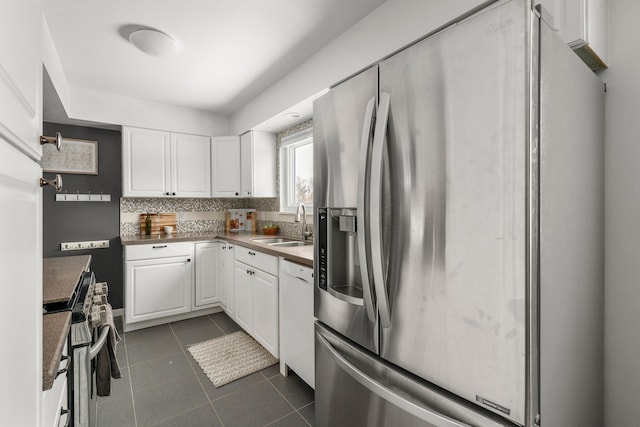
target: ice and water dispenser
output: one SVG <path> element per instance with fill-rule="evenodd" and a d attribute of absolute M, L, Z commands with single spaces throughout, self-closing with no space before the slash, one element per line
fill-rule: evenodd
<path fill-rule="evenodd" d="M 352 304 L 363 305 L 363 294 L 357 243 L 358 224 L 356 218 L 357 212 L 355 208 L 318 208 L 318 231 L 319 279 L 318 284 L 319 288 L 328 292 L 335 297 Z"/>

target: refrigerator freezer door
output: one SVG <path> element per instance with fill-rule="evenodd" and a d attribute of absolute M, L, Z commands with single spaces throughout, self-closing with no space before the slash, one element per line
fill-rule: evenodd
<path fill-rule="evenodd" d="M 370 138 L 365 133 L 373 126 L 378 83 L 378 67 L 375 66 L 342 83 L 314 102 L 314 232 L 316 237 L 314 275 L 314 314 L 319 320 L 350 339 L 373 351 L 378 351 L 378 330 L 376 324 L 377 318 L 373 300 L 370 292 L 368 267 L 361 262 L 366 257 L 366 217 L 361 205 L 368 202 L 363 197 L 363 186 L 367 181 L 367 170 L 360 170 L 358 164 L 368 161 Z"/>
<path fill-rule="evenodd" d="M 391 326 L 382 330 L 380 355 L 389 361 L 451 392 L 524 426 L 526 389 L 526 307 L 527 189 L 526 176 L 528 156 L 527 57 L 528 12 L 523 1 L 510 1 L 481 12 L 408 48 L 380 64 L 380 93 L 390 94 L 388 134 L 389 164 L 392 192 L 386 203 L 390 207 L 394 233 L 383 246 L 388 248 L 389 263 L 386 283 L 391 309 Z"/>
<path fill-rule="evenodd" d="M 487 411 L 482 410 L 460 399 L 451 398 L 449 394 L 421 382 L 383 362 L 375 356 L 348 343 L 342 338 L 316 323 L 315 347 L 316 351 L 316 425 L 320 427 L 352 427 L 356 426 L 379 427 L 468 427 L 472 426 L 495 427 L 513 426 L 511 423 Z"/>

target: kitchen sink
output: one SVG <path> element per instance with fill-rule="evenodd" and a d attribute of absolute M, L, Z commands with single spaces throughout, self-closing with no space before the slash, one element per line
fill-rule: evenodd
<path fill-rule="evenodd" d="M 268 243 L 269 246 L 286 247 L 294 247 L 312 245 L 312 242 L 302 241 L 282 241 L 284 242 L 280 242 Z"/>
<path fill-rule="evenodd" d="M 262 238 L 252 239 L 253 242 L 258 243 L 265 244 L 270 246 L 285 247 L 294 247 L 312 245 L 312 242 L 290 239 L 292 238 L 285 238 L 279 237 L 281 238 Z"/>
<path fill-rule="evenodd" d="M 259 238 L 255 239 L 252 239 L 253 242 L 265 244 L 281 243 L 286 242 L 290 242 L 294 241 L 292 239 L 282 238 Z"/>

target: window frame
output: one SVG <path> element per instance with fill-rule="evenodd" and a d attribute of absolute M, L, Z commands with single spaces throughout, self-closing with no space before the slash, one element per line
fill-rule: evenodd
<path fill-rule="evenodd" d="M 280 212 L 287 213 L 295 213 L 298 205 L 295 201 L 295 184 L 290 183 L 294 180 L 293 174 L 295 170 L 295 156 L 293 155 L 295 149 L 309 144 L 313 145 L 313 127 L 309 127 L 281 139 L 279 151 L 280 163 Z M 313 207 L 313 203 L 304 203 L 305 208 L 308 213 L 312 212 Z"/>

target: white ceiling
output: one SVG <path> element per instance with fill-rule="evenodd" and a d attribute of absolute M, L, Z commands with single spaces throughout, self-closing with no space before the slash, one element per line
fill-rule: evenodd
<path fill-rule="evenodd" d="M 204 110 L 229 116 L 385 1 L 384 0 L 140 0 L 53 0 L 47 3 L 46 18 L 68 81 L 71 87 Z M 145 55 L 127 42 L 128 31 L 135 26 L 155 27 L 181 42 L 182 50 L 172 57 L 164 58 Z"/>

